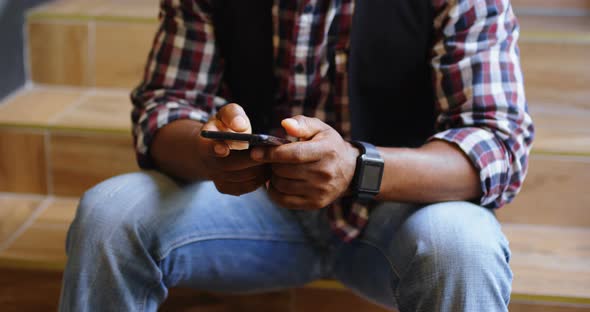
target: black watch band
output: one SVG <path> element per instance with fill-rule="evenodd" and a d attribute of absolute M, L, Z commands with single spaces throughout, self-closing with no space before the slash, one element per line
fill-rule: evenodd
<path fill-rule="evenodd" d="M 357 159 L 352 189 L 357 199 L 362 202 L 367 202 L 373 200 L 375 196 L 379 193 L 384 167 L 384 161 L 376 147 L 370 143 L 359 141 L 351 141 L 351 143 L 361 151 Z"/>

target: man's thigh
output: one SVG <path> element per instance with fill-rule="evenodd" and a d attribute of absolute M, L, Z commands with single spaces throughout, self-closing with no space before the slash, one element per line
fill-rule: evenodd
<path fill-rule="evenodd" d="M 502 272 L 491 272 L 497 276 L 505 278 L 509 284 L 511 277 L 508 262 L 510 254 L 507 241 L 492 211 L 467 202 L 451 202 L 424 206 L 395 203 L 385 203 L 376 208 L 371 215 L 368 225 L 361 237 L 349 244 L 343 244 L 338 252 L 334 266 L 334 276 L 345 284 L 367 298 L 386 306 L 391 307 L 405 302 L 397 302 L 419 297 L 421 291 L 434 297 L 450 296 L 444 293 L 446 287 L 450 293 L 463 281 L 477 280 L 480 272 L 486 273 L 487 267 Z M 502 290 L 507 297 L 510 292 L 510 288 Z M 455 293 L 460 296 L 463 290 L 455 289 Z M 481 279 L 485 279 L 487 275 L 483 274 Z"/>
<path fill-rule="evenodd" d="M 69 254 L 80 245 L 77 241 L 83 236 L 99 244 L 106 244 L 118 259 L 124 259 L 120 265 L 139 265 L 141 261 L 133 261 L 146 253 L 162 272 L 163 281 L 168 287 L 177 285 L 190 286 L 207 290 L 236 292 L 268 290 L 302 285 L 318 277 L 321 273 L 321 252 L 306 235 L 294 214 L 273 204 L 263 190 L 236 197 L 219 193 L 211 182 L 199 182 L 187 185 L 181 185 L 158 172 L 138 172 L 109 179 L 87 192 L 82 199 L 72 230 L 74 237 L 69 238 Z"/>

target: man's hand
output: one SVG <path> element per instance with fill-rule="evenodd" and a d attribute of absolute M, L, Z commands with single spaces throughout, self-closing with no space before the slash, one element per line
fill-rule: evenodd
<path fill-rule="evenodd" d="M 204 138 L 199 135 L 197 143 L 199 151 L 199 157 L 203 171 L 203 175 L 213 181 L 217 189 L 222 193 L 234 195 L 240 195 L 251 192 L 263 185 L 269 178 L 269 167 L 251 159 L 248 151 L 241 151 L 248 148 L 248 143 L 243 142 L 221 141 L 217 141 Z M 228 104 L 220 109 L 217 115 L 209 120 L 202 128 L 202 130 L 217 131 L 225 131 L 245 133 L 251 133 L 251 126 L 248 117 L 242 108 L 236 104 Z"/>
<path fill-rule="evenodd" d="M 272 174 L 268 188 L 271 199 L 283 207 L 295 209 L 319 209 L 327 206 L 347 191 L 354 175 L 356 161 L 359 151 L 349 143 L 342 139 L 338 132 L 318 119 L 300 116 L 282 120 L 282 125 L 290 136 L 300 138 L 300 141 L 270 148 L 254 148 L 251 153 L 252 159 L 264 163 L 270 163 L 272 167 Z"/>

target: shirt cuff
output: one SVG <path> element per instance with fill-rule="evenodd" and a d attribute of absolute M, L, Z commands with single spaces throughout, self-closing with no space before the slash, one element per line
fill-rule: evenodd
<path fill-rule="evenodd" d="M 436 139 L 445 141 L 456 145 L 467 155 L 476 169 L 479 173 L 481 186 L 483 194 L 480 200 L 479 204 L 487 208 L 498 208 L 505 205 L 503 193 L 506 188 L 505 184 L 508 179 L 510 162 L 509 157 L 502 143 L 498 141 L 492 132 L 481 128 L 472 127 L 450 129 L 436 134 L 428 140 L 431 141 Z"/>
<path fill-rule="evenodd" d="M 169 102 L 164 105 L 160 105 L 156 108 L 143 114 L 134 128 L 134 133 L 137 162 L 140 168 L 145 169 L 155 169 L 155 164 L 150 154 L 150 148 L 157 131 L 173 121 L 187 119 L 202 122 L 208 119 L 210 114 L 201 109 L 190 106 L 180 105 L 176 102 Z"/>

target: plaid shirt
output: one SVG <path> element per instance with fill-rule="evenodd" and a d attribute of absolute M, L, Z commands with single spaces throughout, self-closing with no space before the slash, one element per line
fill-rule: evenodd
<path fill-rule="evenodd" d="M 521 188 L 527 169 L 527 162 L 533 136 L 533 125 L 526 106 L 517 43 L 519 27 L 508 0 L 432 0 L 436 14 L 433 27 L 435 38 L 431 51 L 431 63 L 435 96 L 433 101 L 438 113 L 435 127 L 439 131 L 431 139 L 445 140 L 457 145 L 469 158 L 479 173 L 483 195 L 480 199 L 480 205 L 491 208 L 498 208 L 511 201 Z M 162 0 L 160 16 L 161 24 L 151 51 L 142 84 L 135 89 L 132 95 L 134 107 L 132 114 L 134 138 L 140 167 L 153 167 L 149 154 L 149 148 L 156 131 L 174 120 L 183 119 L 203 120 L 232 99 L 224 97 L 222 81 L 223 63 L 216 48 L 211 16 L 210 0 Z M 346 139 L 350 134 L 346 72 L 347 56 L 345 52 L 335 53 L 335 79 L 330 79 L 328 72 L 327 42 L 335 37 L 336 51 L 347 51 L 354 6 L 353 0 L 276 0 L 273 8 L 276 75 L 279 85 L 274 116 L 277 120 L 297 114 L 318 117 L 337 130 Z M 346 242 L 359 235 L 370 216 L 368 209 L 357 203 L 343 204 L 339 200 L 328 208 L 333 230 Z M 268 129 L 273 134 L 279 129 Z M 334 23 L 338 23 L 338 27 L 329 27 Z"/>

